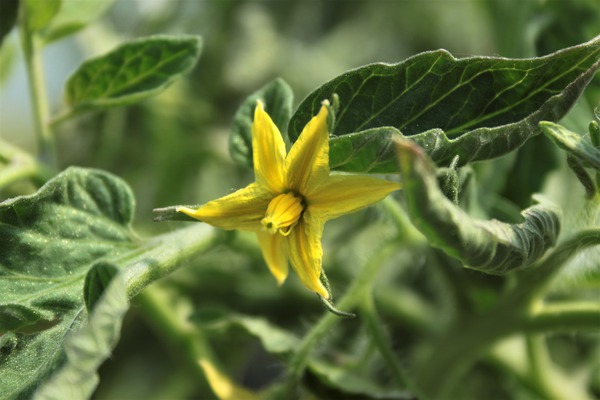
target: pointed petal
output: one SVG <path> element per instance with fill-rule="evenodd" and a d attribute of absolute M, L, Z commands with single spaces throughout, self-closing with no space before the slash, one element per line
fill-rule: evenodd
<path fill-rule="evenodd" d="M 324 104 L 320 110 L 319 114 L 311 119 L 305 127 L 292 147 L 285 161 L 286 186 L 290 189 L 296 191 L 301 194 L 305 194 L 309 192 L 309 188 L 315 186 L 329 176 L 329 146 L 327 120 L 328 109 Z"/>
<path fill-rule="evenodd" d="M 322 249 L 321 240 L 324 222 L 315 217 L 306 211 L 300 221 L 292 230 L 287 239 L 288 254 L 293 267 L 302 282 L 307 288 L 316 292 L 325 299 L 329 299 L 329 293 L 320 281 L 320 277 L 322 266 Z"/>
<path fill-rule="evenodd" d="M 257 232 L 257 235 L 260 247 L 265 261 L 271 272 L 276 279 L 279 285 L 283 283 L 287 277 L 288 273 L 288 264 L 285 246 L 285 237 L 279 234 L 271 234 L 266 231 L 262 230 Z"/>
<path fill-rule="evenodd" d="M 262 103 L 257 101 L 252 129 L 253 162 L 256 182 L 268 188 L 273 192 L 280 193 L 284 190 L 284 171 L 283 167 L 286 154 L 285 144 L 279 130 L 273 122 L 269 115 L 264 111 Z"/>
<path fill-rule="evenodd" d="M 351 213 L 368 206 L 384 198 L 393 191 L 400 189 L 400 184 L 368 176 L 358 175 L 331 175 L 327 181 L 323 183 L 315 189 L 307 200 L 308 204 L 308 208 L 312 213 L 317 214 L 325 220 L 333 219 L 345 214 Z"/>
<path fill-rule="evenodd" d="M 256 183 L 252 183 L 246 187 L 219 199 L 211 201 L 203 205 L 196 209 L 192 209 L 187 207 L 178 207 L 176 210 L 194 218 L 220 228 L 229 230 L 236 229 L 254 231 L 260 230 L 262 226 L 260 221 L 264 216 L 268 205 L 273 196 L 269 191 Z"/>

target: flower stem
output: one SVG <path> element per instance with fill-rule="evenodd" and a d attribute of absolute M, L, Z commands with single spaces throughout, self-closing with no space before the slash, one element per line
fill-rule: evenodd
<path fill-rule="evenodd" d="M 29 83 L 29 88 L 32 105 L 36 138 L 38 146 L 38 158 L 42 164 L 55 171 L 58 169 L 53 131 L 49 125 L 49 107 L 47 98 L 41 51 L 42 45 L 41 39 L 34 32 L 30 31 L 27 25 L 26 7 L 21 7 L 21 13 L 19 27 L 20 40 Z"/>

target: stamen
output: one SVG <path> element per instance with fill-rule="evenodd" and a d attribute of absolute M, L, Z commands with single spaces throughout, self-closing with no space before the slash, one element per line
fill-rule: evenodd
<path fill-rule="evenodd" d="M 302 197 L 292 192 L 276 196 L 269 204 L 265 216 L 261 222 L 265 229 L 271 234 L 279 233 L 285 236 L 289 235 L 292 229 L 297 223 L 305 207 L 304 201 Z"/>

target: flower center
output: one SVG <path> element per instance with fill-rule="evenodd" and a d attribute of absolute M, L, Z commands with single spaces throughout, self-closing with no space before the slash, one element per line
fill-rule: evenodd
<path fill-rule="evenodd" d="M 292 192 L 276 196 L 269 204 L 265 216 L 261 222 L 265 229 L 271 234 L 279 233 L 285 236 L 289 235 L 293 226 L 295 226 L 305 208 L 305 203 L 302 197 Z"/>

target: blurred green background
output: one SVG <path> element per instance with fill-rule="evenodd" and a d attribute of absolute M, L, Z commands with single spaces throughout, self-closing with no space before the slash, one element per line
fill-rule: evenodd
<path fill-rule="evenodd" d="M 452 0 L 408 1 L 358 0 L 346 1 L 304 0 L 117 0 L 106 16 L 73 37 L 48 46 L 43 53 L 51 108 L 57 113 L 62 104 L 62 85 L 70 73 L 85 59 L 108 51 L 125 40 L 160 33 L 200 34 L 205 42 L 201 58 L 194 71 L 160 95 L 137 105 L 84 116 L 60 126 L 57 133 L 60 168 L 72 165 L 100 168 L 122 177 L 130 184 L 138 200 L 135 228 L 143 237 L 179 228 L 183 223 L 152 223 L 151 209 L 170 205 L 203 203 L 252 182 L 252 172 L 234 164 L 227 153 L 228 130 L 234 113 L 245 97 L 276 77 L 283 77 L 294 90 L 296 104 L 314 88 L 349 69 L 374 62 L 396 63 L 422 51 L 445 48 L 457 57 L 476 55 L 519 57 L 543 55 L 589 40 L 600 33 L 600 6 L 597 0 Z M 305 331 L 323 312 L 319 303 L 293 277 L 279 290 L 256 250 L 217 248 L 193 265 L 182 269 L 161 284 L 191 299 L 195 309 L 214 305 L 268 317 L 271 321 L 297 332 Z M 123 337 L 111 360 L 104 365 L 96 398 L 210 398 L 210 389 L 190 375 L 133 306 L 124 324 Z M 530 203 L 530 194 L 543 189 L 545 180 L 551 173 L 565 176 L 564 157 L 544 136 L 535 137 L 517 153 L 476 166 L 483 215 L 512 219 Z M 336 292 L 341 293 L 358 269 L 370 256 L 378 240 L 393 235 L 394 229 L 378 207 L 328 224 L 325 234 L 325 265 Z M 34 153 L 35 143 L 24 67 L 20 61 L 17 36 L 13 33 L 4 46 L 0 66 L 0 137 Z M 219 356 L 237 381 L 256 389 L 282 375 L 281 365 L 246 336 L 234 334 L 212 339 Z M 426 257 L 399 252 L 393 262 L 406 267 L 387 271 L 380 279 L 410 288 L 428 301 L 429 312 L 451 315 L 454 308 L 425 269 Z M 511 379 L 500 380 L 484 366 L 472 374 L 463 395 L 473 398 L 537 398 L 526 390 L 516 393 Z M 598 77 L 563 123 L 571 129 L 583 133 L 600 101 Z M 350 349 L 367 346 L 352 321 L 343 321 L 329 339 Z M 473 273 L 470 279 L 482 281 L 477 295 L 483 308 L 494 299 L 502 280 Z M 406 321 L 396 324 L 389 322 L 394 342 L 406 350 L 418 338 L 419 331 L 405 327 Z M 583 192 L 572 178 L 545 189 L 566 204 Z M 557 337 L 557 349 L 567 361 L 587 351 L 590 340 L 584 338 L 575 343 Z M 3 193 L 3 197 L 34 190 L 27 185 L 15 185 Z M 381 314 L 395 313 L 383 308 Z"/>

